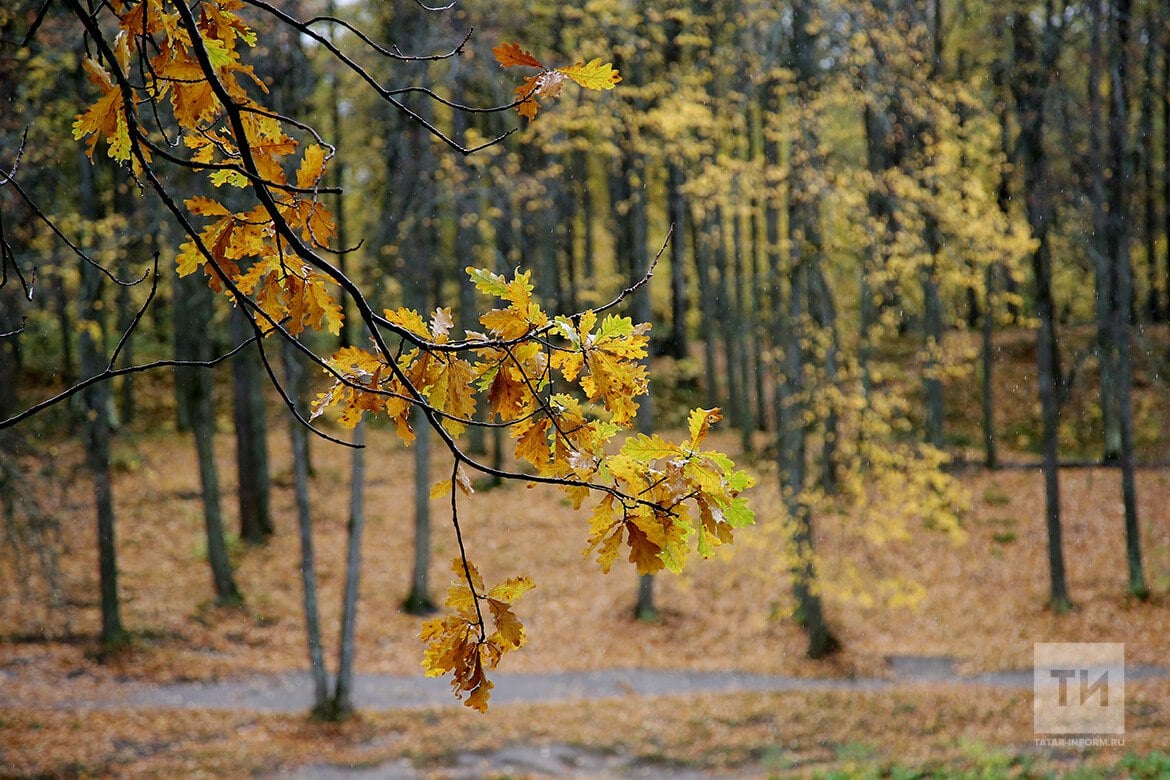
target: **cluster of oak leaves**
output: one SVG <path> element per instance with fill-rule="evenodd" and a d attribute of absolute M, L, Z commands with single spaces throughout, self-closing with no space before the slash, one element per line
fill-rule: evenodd
<path fill-rule="evenodd" d="M 438 308 L 428 319 L 408 308 L 384 311 L 381 329 L 398 337 L 395 355 L 382 339 L 371 340 L 371 349 L 344 347 L 326 361 L 333 384 L 313 402 L 313 418 L 335 407 L 342 427 L 353 428 L 366 412 L 385 415 L 408 444 L 414 437 L 408 418 L 421 397 L 451 437 L 478 420 L 506 425 L 515 443 L 515 457 L 531 465 L 534 480 L 560 485 L 578 509 L 591 493 L 602 496 L 591 515 L 586 549 L 607 573 L 624 547 L 639 573 L 681 569 L 693 545 L 704 558 L 755 517 L 740 494 L 754 482 L 722 453 L 701 449 L 709 427 L 721 418 L 717 409 L 692 411 L 687 439 L 676 445 L 657 435 L 634 434 L 617 447 L 613 439 L 634 422 L 638 397 L 647 393 L 647 325 L 634 325 L 630 318 L 588 311 L 569 317 L 547 315 L 534 298 L 528 271 L 509 278 L 471 267 L 467 270 L 478 291 L 499 303 L 479 318 L 485 332 L 470 332 L 453 342 L 451 310 Z M 203 270 L 212 288 L 248 309 L 264 336 L 281 329 L 294 336 L 308 329 L 339 333 L 342 315 L 324 266 L 305 261 L 336 238 L 336 223 L 318 195 L 333 149 L 311 142 L 296 159 L 300 143 L 285 132 L 285 122 L 252 97 L 265 85 L 240 58 L 239 44 L 255 45 L 256 35 L 235 12 L 243 6 L 238 0 L 216 0 L 191 8 L 158 0 L 113 1 L 105 8 L 116 17 L 117 36 L 98 40 L 98 57 L 85 59 L 85 73 L 102 94 L 74 123 L 74 138 L 85 139 L 91 157 L 100 138 L 111 156 L 159 189 L 150 167 L 159 142 L 139 119 L 140 110 L 157 118 L 159 105 L 168 103 L 190 163 L 205 171 L 214 186 L 253 191 L 255 207 L 236 212 L 214 198 L 199 196 L 184 201 L 188 213 L 211 221 L 180 247 L 176 260 L 181 276 Z M 445 600 L 450 614 L 424 623 L 420 636 L 428 645 L 422 662 L 427 676 L 453 675 L 452 687 L 468 706 L 484 711 L 492 685 L 485 675 L 506 653 L 525 644 L 525 630 L 511 607 L 534 583 L 524 576 L 487 588 L 475 567 L 461 554 L 452 565 L 457 577 Z M 599 60 L 551 69 L 512 42 L 493 49 L 499 64 L 539 69 L 516 89 L 517 111 L 529 120 L 537 116 L 539 98 L 555 98 L 567 78 L 589 89 L 612 89 L 621 76 Z M 453 478 L 435 485 L 432 496 L 472 490 L 457 453 Z M 477 397 L 488 404 L 477 416 Z M 285 171 L 296 162 L 293 180 Z"/>

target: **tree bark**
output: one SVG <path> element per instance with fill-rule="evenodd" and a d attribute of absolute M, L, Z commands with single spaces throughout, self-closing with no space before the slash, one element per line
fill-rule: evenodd
<path fill-rule="evenodd" d="M 188 413 L 198 461 L 207 553 L 217 605 L 237 605 L 243 599 L 234 580 L 225 538 L 214 444 L 216 425 L 210 370 L 205 368 L 182 367 L 175 370 L 175 381 Z M 203 362 L 212 356 L 207 337 L 211 324 L 212 293 L 202 277 L 195 275 L 176 279 L 176 298 L 175 305 L 177 358 Z"/>
<path fill-rule="evenodd" d="M 686 268 L 687 204 L 682 188 L 685 180 L 682 170 L 674 160 L 667 160 L 667 217 L 674 229 L 670 249 L 671 317 L 671 329 L 663 349 L 664 354 L 679 359 L 686 358 L 689 350 L 687 327 L 688 302 L 686 279 Z"/>
<path fill-rule="evenodd" d="M 819 198 L 807 178 L 811 174 L 806 165 L 793 170 L 788 213 L 791 250 L 787 318 L 783 339 L 783 375 L 778 388 L 778 464 L 792 542 L 792 579 L 798 619 L 808 638 L 807 654 L 811 658 L 823 658 L 839 650 L 839 642 L 829 629 L 819 593 L 812 508 L 806 497 L 807 431 L 805 421 L 808 391 L 804 381 L 806 302 L 811 274 L 819 264 L 822 249 L 819 222 Z M 792 7 L 791 65 L 795 74 L 797 99 L 792 159 L 808 160 L 815 152 L 811 102 L 817 88 L 816 41 L 811 31 L 812 7 L 809 0 L 796 0 Z"/>
<path fill-rule="evenodd" d="M 709 407 L 718 407 L 721 402 L 719 375 L 716 353 L 716 319 L 710 257 L 713 250 L 707 231 L 700 232 L 698 219 L 691 212 L 689 222 L 699 291 L 700 319 L 703 337 L 704 371 L 704 386 L 706 393 L 706 402 Z"/>
<path fill-rule="evenodd" d="M 312 519 L 309 489 L 309 471 L 306 427 L 291 414 L 288 418 L 293 465 L 294 488 L 301 556 L 300 563 L 308 656 L 314 686 L 313 713 L 320 715 L 327 715 L 329 707 L 328 683 L 321 636 L 312 529 Z M 290 341 L 284 341 L 283 350 L 287 386 L 293 399 L 300 396 L 296 391 L 304 385 L 304 371 L 296 348 Z"/>
<path fill-rule="evenodd" d="M 256 354 L 253 350 L 246 350 L 234 358 L 232 365 L 233 385 L 233 413 L 236 432 L 236 443 L 238 490 L 239 536 L 241 540 L 253 544 L 263 544 L 274 532 L 270 508 L 270 485 L 268 460 L 266 415 L 262 389 L 262 380 Z M 234 309 L 230 316 L 230 330 L 233 343 L 238 344 L 250 337 L 252 332 L 242 311 Z"/>
<path fill-rule="evenodd" d="M 1150 322 L 1159 322 L 1162 318 L 1161 300 L 1157 286 L 1157 257 L 1156 252 L 1157 224 L 1155 188 L 1154 133 L 1153 125 L 1155 76 L 1154 72 L 1157 47 L 1154 42 L 1156 30 L 1153 6 L 1148 6 L 1145 20 L 1145 27 L 1148 38 L 1145 46 L 1139 126 L 1140 158 L 1142 163 L 1143 253 L 1146 266 L 1146 292 L 1145 313 Z"/>
<path fill-rule="evenodd" d="M 997 469 L 999 465 L 994 414 L 994 346 L 993 342 L 994 326 L 994 294 L 996 287 L 996 265 L 989 265 L 985 271 L 985 281 L 984 302 L 981 314 L 981 402 L 982 436 L 984 447 L 984 466 L 989 469 Z"/>
<path fill-rule="evenodd" d="M 121 620 L 115 533 L 115 517 L 110 474 L 110 452 L 111 430 L 108 412 L 110 387 L 107 382 L 98 382 L 82 391 L 84 421 L 82 426 L 86 465 L 93 483 L 96 510 L 101 624 L 99 639 L 102 649 L 111 650 L 126 643 L 129 637 Z M 99 270 L 83 260 L 79 262 L 80 274 L 80 303 L 78 315 L 82 325 L 78 341 L 81 377 L 95 376 L 105 368 L 103 359 L 104 317 L 102 305 L 102 277 Z M 79 154 L 80 179 L 79 183 L 80 213 L 91 221 L 97 219 L 97 196 L 94 181 L 95 171 L 89 160 Z"/>
<path fill-rule="evenodd" d="M 1164 280 L 1166 291 L 1165 319 L 1170 322 L 1170 6 L 1162 3 L 1161 24 L 1162 33 L 1161 40 L 1162 67 L 1160 84 L 1162 140 L 1162 169 L 1161 173 L 1162 197 L 1162 232 L 1164 240 Z"/>
<path fill-rule="evenodd" d="M 1110 320 L 1117 367 L 1116 384 L 1120 439 L 1120 457 L 1130 595 L 1143 600 L 1149 596 L 1143 570 L 1134 467 L 1131 318 L 1133 310 L 1133 289 L 1130 250 L 1128 183 L 1133 173 L 1129 145 L 1129 67 L 1128 50 L 1132 17 L 1132 0 L 1113 0 L 1113 18 L 1117 28 L 1111 48 L 1111 92 L 1109 125 L 1111 178 L 1109 182 L 1108 243 L 1113 277 L 1116 281 L 1116 297 Z"/>
<path fill-rule="evenodd" d="M 430 427 L 425 415 L 416 407 L 412 412 L 412 425 L 417 433 L 414 445 L 414 551 L 410 590 L 403 604 L 404 611 L 413 615 L 424 615 L 433 613 L 437 608 L 430 596 L 429 577 L 430 549 L 430 516 L 429 507 L 430 477 Z"/>
<path fill-rule="evenodd" d="M 1104 439 L 1104 461 L 1109 462 L 1119 460 L 1121 447 L 1121 427 L 1118 404 L 1118 379 L 1119 369 L 1113 312 L 1118 304 L 1116 266 L 1109 257 L 1115 242 L 1110 236 L 1111 226 L 1106 211 L 1107 192 L 1105 156 L 1101 112 L 1101 79 L 1103 56 L 1102 34 L 1108 28 L 1103 17 L 1102 0 L 1091 0 L 1088 100 L 1089 166 L 1091 173 L 1090 200 L 1093 217 L 1093 235 L 1090 245 L 1095 284 L 1095 313 L 1097 321 L 1097 354 L 1099 373 L 1099 400 Z"/>
<path fill-rule="evenodd" d="M 339 642 L 338 667 L 332 696 L 330 700 L 328 716 L 332 720 L 344 720 L 354 713 L 353 694 L 354 662 L 356 654 L 356 633 L 361 565 L 361 543 L 364 526 L 364 486 L 365 474 L 364 447 L 366 439 L 365 423 L 360 421 L 353 431 L 353 443 L 356 447 L 351 450 L 351 473 L 349 515 L 347 528 L 346 567 Z"/>
<path fill-rule="evenodd" d="M 1048 178 L 1048 163 L 1043 144 L 1046 99 L 1057 50 L 1051 14 L 1042 23 L 1043 41 L 1038 41 L 1032 20 L 1025 12 L 1015 15 L 1011 26 L 1015 72 L 1010 82 L 1014 94 L 1019 125 L 1018 158 L 1023 171 L 1026 214 L 1037 245 L 1031 257 L 1035 289 L 1034 298 L 1038 320 L 1037 341 L 1038 388 L 1041 404 L 1043 465 L 1045 489 L 1045 509 L 1050 577 L 1049 605 L 1055 612 L 1065 612 L 1071 607 L 1064 566 L 1060 509 L 1058 458 L 1059 404 L 1059 368 L 1055 324 L 1055 308 L 1051 285 L 1052 271 L 1048 236 L 1052 218 Z"/>

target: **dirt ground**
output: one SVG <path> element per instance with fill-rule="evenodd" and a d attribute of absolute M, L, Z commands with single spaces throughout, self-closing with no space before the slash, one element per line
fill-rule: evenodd
<path fill-rule="evenodd" d="M 510 748 L 557 756 L 564 745 L 580 755 L 561 762 L 559 774 L 651 776 L 874 773 L 904 766 L 1036 777 L 1087 763 L 1107 774 L 1143 775 L 1118 763 L 1170 751 L 1170 682 L 1134 680 L 1127 691 L 1127 728 L 1124 747 L 1037 747 L 1032 739 L 1030 690 L 927 684 L 882 691 L 830 690 L 632 696 L 566 703 L 499 703 L 483 717 L 451 704 L 369 712 L 342 726 L 323 725 L 295 713 L 74 706 L 123 680 L 147 684 L 241 679 L 303 670 L 307 667 L 287 434 L 282 420 L 270 430 L 276 534 L 265 547 L 230 544 L 245 606 L 231 609 L 213 606 L 192 441 L 164 424 L 117 438 L 115 491 L 123 618 L 135 639 L 114 657 L 97 657 L 97 573 L 90 491 L 74 444 L 54 443 L 55 470 L 29 484 L 60 527 L 60 603 L 50 604 L 37 560 L 0 555 L 0 775 L 259 775 L 336 763 L 441 776 L 545 776 L 550 765 L 498 757 Z M 636 575 L 622 565 L 606 576 L 583 554 L 589 513 L 573 511 L 559 493 L 517 482 L 475 493 L 460 509 L 469 553 L 489 581 L 528 574 L 537 586 L 516 605 L 530 642 L 505 660 L 500 672 L 532 674 L 617 669 L 732 671 L 812 679 L 890 678 L 892 657 L 950 658 L 958 675 L 1031 669 L 1036 642 L 1124 642 L 1129 665 L 1170 666 L 1170 471 L 1150 468 L 1138 473 L 1145 565 L 1152 596 L 1145 602 L 1128 599 L 1118 472 L 1079 468 L 1062 472 L 1066 564 L 1074 610 L 1061 616 L 1046 610 L 1048 582 L 1041 478 L 1037 470 L 962 471 L 957 474 L 967 499 L 961 545 L 911 518 L 908 538 L 874 538 L 861 516 L 823 514 L 817 517 L 828 617 L 844 649 L 825 662 L 806 659 L 802 633 L 791 617 L 790 583 L 784 569 L 774 467 L 767 458 L 741 458 L 735 436 L 723 431 L 714 443 L 745 461 L 760 481 L 750 496 L 759 521 L 709 561 L 694 560 L 684 575 L 655 577 L 657 622 L 632 619 Z M 386 430 L 371 431 L 357 664 L 361 674 L 421 676 L 420 620 L 400 611 L 411 573 L 413 455 Z M 314 537 L 328 662 L 334 666 L 344 568 L 348 450 L 319 441 L 313 444 Z M 442 599 L 456 543 L 444 500 L 432 502 L 431 594 Z M 228 525 L 233 528 L 234 444 L 225 418 L 217 444 Z M 858 581 L 901 583 L 897 592 L 856 586 Z M 432 479 L 446 478 L 447 462 L 436 455 Z"/>

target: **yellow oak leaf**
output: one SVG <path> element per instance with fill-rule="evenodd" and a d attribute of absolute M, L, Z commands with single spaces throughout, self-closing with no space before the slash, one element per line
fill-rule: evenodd
<path fill-rule="evenodd" d="M 625 525 L 627 533 L 627 542 L 630 548 L 629 561 L 635 565 L 639 575 L 652 574 L 663 569 L 665 565 L 661 557 L 662 547 L 651 540 L 650 535 L 637 522 L 627 522 Z"/>
<path fill-rule="evenodd" d="M 697 408 L 691 411 L 688 418 L 688 428 L 691 436 L 690 443 L 690 448 L 692 452 L 696 451 L 706 436 L 712 425 L 722 419 L 721 411 L 718 407 L 710 409 Z"/>
<path fill-rule="evenodd" d="M 487 591 L 474 565 L 457 557 L 452 561 L 452 568 L 459 579 L 449 587 L 446 605 L 453 613 L 424 622 L 419 636 L 427 645 L 421 661 L 427 677 L 452 675 L 451 685 L 457 697 L 461 699 L 466 695 L 465 706 L 482 711 L 486 710 L 492 685 L 486 676 L 486 669 L 495 668 L 504 654 L 523 645 L 526 639 L 524 627 L 510 607 L 513 602 L 533 587 L 531 580 L 525 577 L 509 579 Z M 495 629 L 488 635 L 476 605 L 481 602 L 487 603 L 483 614 L 491 617 Z M 466 581 L 469 572 L 471 582 Z"/>
<path fill-rule="evenodd" d="M 90 82 L 98 86 L 102 93 L 101 97 L 86 110 L 75 118 L 72 129 L 74 140 L 88 139 L 86 146 L 87 155 L 92 159 L 95 147 L 99 137 L 106 140 L 111 158 L 124 161 L 129 159 L 129 136 L 121 93 L 106 70 L 93 59 L 86 57 L 83 61 L 83 67 Z"/>
<path fill-rule="evenodd" d="M 296 179 L 298 188 L 307 189 L 315 187 L 324 175 L 326 170 L 328 159 L 327 150 L 319 144 L 311 144 L 305 149 L 301 164 L 297 170 Z"/>
<path fill-rule="evenodd" d="M 552 456 L 548 436 L 551 425 L 551 421 L 547 418 L 542 418 L 526 429 L 518 437 L 515 448 L 515 456 L 519 459 L 525 460 L 535 467 L 539 473 L 544 474 L 549 466 Z"/>
<path fill-rule="evenodd" d="M 232 213 L 223 204 L 213 199 L 201 196 L 196 196 L 183 201 L 190 213 L 202 216 L 228 216 Z"/>
<path fill-rule="evenodd" d="M 622 79 L 619 73 L 613 67 L 611 63 L 602 63 L 601 58 L 596 58 L 587 63 L 579 62 L 571 66 L 556 70 L 585 88 L 595 90 L 612 90 Z"/>
<path fill-rule="evenodd" d="M 418 312 L 404 307 L 393 310 L 389 309 L 384 310 L 384 316 L 391 323 L 423 339 L 429 339 L 431 335 L 429 327 Z"/>
<path fill-rule="evenodd" d="M 428 369 L 423 384 L 422 390 L 428 401 L 438 410 L 457 419 L 443 418 L 443 426 L 455 436 L 463 432 L 465 424 L 459 420 L 468 420 L 474 416 L 476 407 L 476 397 L 472 389 L 475 376 L 475 369 L 470 363 L 452 355 L 433 355 L 427 362 Z"/>

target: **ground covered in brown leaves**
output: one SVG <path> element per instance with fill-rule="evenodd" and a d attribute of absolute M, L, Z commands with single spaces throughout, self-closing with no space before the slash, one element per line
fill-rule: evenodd
<path fill-rule="evenodd" d="M 124 620 L 135 641 L 112 658 L 97 658 L 97 568 L 88 488 L 73 444 L 59 443 L 54 482 L 30 485 L 62 523 L 61 605 L 49 608 L 34 560 L 0 565 L 0 700 L 19 703 L 0 707 L 0 774 L 248 774 L 329 761 L 368 766 L 396 758 L 441 776 L 457 755 L 482 755 L 506 745 L 568 745 L 605 755 L 629 754 L 651 766 L 746 774 L 891 771 L 895 765 L 1027 775 L 1066 770 L 1083 760 L 1116 774 L 1126 756 L 1170 750 L 1170 681 L 1130 682 L 1125 748 L 1044 750 L 1033 745 L 1030 691 L 939 686 L 900 688 L 895 691 L 712 695 L 546 705 L 500 705 L 483 717 L 454 708 L 371 713 L 343 726 L 326 726 L 297 715 L 113 709 L 77 711 L 68 702 L 93 698 L 116 680 L 221 680 L 304 669 L 306 661 L 290 464 L 283 422 L 271 432 L 276 535 L 266 547 L 232 546 L 244 607 L 219 609 L 212 602 L 192 441 L 164 425 L 118 438 L 115 493 Z M 764 457 L 748 465 L 761 481 L 751 496 L 759 527 L 741 532 L 735 547 L 676 576 L 656 577 L 657 622 L 634 621 L 635 574 L 620 566 L 606 577 L 582 554 L 589 515 L 573 511 L 557 492 L 515 483 L 476 493 L 461 510 L 469 552 L 489 581 L 528 574 L 538 586 L 517 604 L 530 643 L 504 661 L 508 671 L 567 671 L 613 668 L 736 670 L 811 678 L 887 677 L 889 656 L 955 657 L 960 673 L 1031 669 L 1034 642 L 1124 641 L 1129 664 L 1170 666 L 1170 470 L 1146 469 L 1138 473 L 1146 573 L 1153 597 L 1144 603 L 1128 598 L 1119 481 L 1116 470 L 1079 469 L 1063 472 L 1065 549 L 1074 611 L 1060 616 L 1045 610 L 1048 585 L 1041 477 L 1037 470 L 967 471 L 959 475 L 969 500 L 961 546 L 919 527 L 910 540 L 877 546 L 849 530 L 860 519 L 824 517 L 819 541 L 826 565 L 848 560 L 858 571 L 903 577 L 925 588 L 916 606 L 893 609 L 863 594 L 826 591 L 829 619 L 845 650 L 826 662 L 805 659 L 781 561 L 773 465 Z M 358 658 L 360 672 L 420 675 L 419 619 L 399 610 L 410 580 L 413 458 L 386 430 L 371 432 Z M 319 441 L 314 445 L 313 512 L 322 614 L 332 666 L 344 568 L 348 452 Z M 457 545 L 444 501 L 434 501 L 432 593 L 441 600 Z M 225 420 L 218 446 L 226 511 L 233 518 L 233 443 Z M 724 432 L 717 444 L 736 451 L 735 438 Z M 436 457 L 434 480 L 447 476 L 445 462 Z"/>

